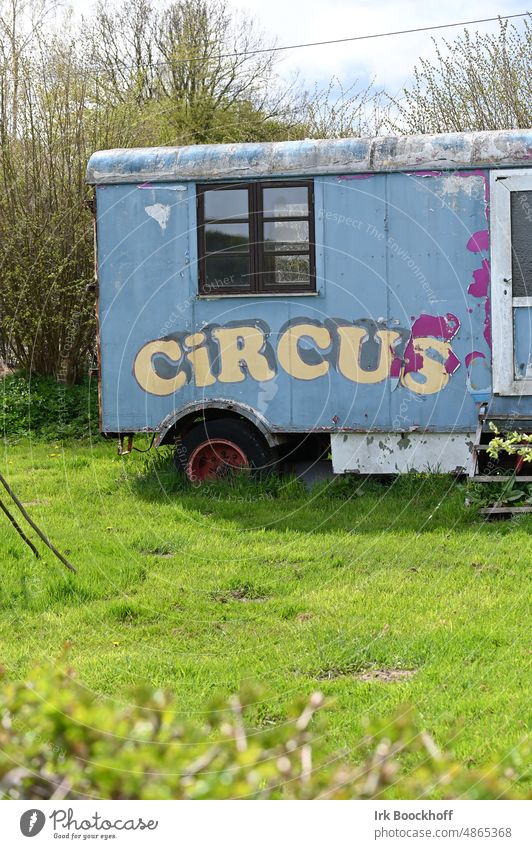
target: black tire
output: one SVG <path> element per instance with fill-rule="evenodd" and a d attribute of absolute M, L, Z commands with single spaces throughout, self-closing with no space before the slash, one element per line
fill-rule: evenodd
<path fill-rule="evenodd" d="M 276 469 L 276 455 L 263 438 L 253 427 L 245 422 L 231 418 L 221 418 L 210 421 L 202 422 L 194 427 L 182 437 L 178 436 L 176 440 L 176 448 L 174 458 L 177 469 L 185 474 L 192 480 L 188 470 L 189 461 L 196 449 L 212 440 L 220 439 L 227 440 L 235 444 L 246 457 L 248 467 L 254 477 L 265 477 Z"/>

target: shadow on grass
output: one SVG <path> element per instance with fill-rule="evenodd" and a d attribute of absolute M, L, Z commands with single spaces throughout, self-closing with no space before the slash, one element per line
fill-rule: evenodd
<path fill-rule="evenodd" d="M 270 476 L 259 481 L 243 473 L 195 487 L 176 470 L 170 449 L 144 459 L 142 470 L 128 479 L 128 485 L 139 498 L 154 504 L 178 500 L 181 505 L 206 517 L 235 522 L 245 529 L 262 528 L 274 531 L 299 531 L 320 533 L 338 530 L 373 533 L 386 530 L 424 532 L 440 529 L 447 530 L 473 529 L 483 534 L 506 533 L 529 522 L 488 524 L 480 517 L 476 508 L 465 506 L 467 484 L 450 475 L 412 473 L 396 476 L 341 476 L 316 483 L 309 488 L 299 479 L 292 476 Z"/>

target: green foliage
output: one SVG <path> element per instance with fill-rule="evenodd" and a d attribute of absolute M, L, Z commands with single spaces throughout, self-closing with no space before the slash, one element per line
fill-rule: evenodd
<path fill-rule="evenodd" d="M 495 434 L 494 438 L 490 441 L 487 452 L 492 459 L 498 459 L 502 452 L 510 455 L 516 455 L 522 458 L 527 462 L 532 462 L 532 434 L 516 431 L 516 430 L 502 434 L 500 432 L 494 423 L 490 422 L 489 426 L 491 431 Z"/>
<path fill-rule="evenodd" d="M 488 506 L 500 507 L 505 506 L 526 506 L 532 504 L 532 485 L 520 482 L 518 478 L 512 477 L 508 480 L 499 482 L 483 483 L 468 482 L 466 489 L 466 498 L 470 506 L 477 508 Z"/>
<path fill-rule="evenodd" d="M 3 436 L 9 440 L 31 435 L 37 437 L 51 440 L 73 438 L 98 437 L 98 410 L 97 385 L 95 381 L 87 381 L 71 386 L 58 382 L 54 377 L 29 377 L 22 373 L 16 373 L 5 376 L 0 382 L 1 421 Z"/>
<path fill-rule="evenodd" d="M 441 752 L 412 710 L 404 708 L 389 720 L 366 721 L 364 738 L 353 742 L 360 764 L 349 763 L 341 753 L 331 758 L 322 748 L 326 728 L 321 711 L 326 702 L 319 691 L 294 703 L 286 715 L 264 723 L 263 692 L 252 687 L 227 700 L 212 701 L 199 722 L 182 718 L 178 699 L 169 693 L 146 686 L 136 688 L 123 705 L 94 693 L 76 679 L 71 669 L 59 672 L 47 667 L 34 669 L 26 682 L 4 682 L 0 698 L 3 721 L 0 727 L 0 791 L 4 799 L 238 799 L 461 798 L 483 799 L 524 798 L 530 750 L 523 744 L 504 757 L 472 771 L 458 763 L 451 752 Z"/>
<path fill-rule="evenodd" d="M 466 489 L 466 497 L 470 505 L 476 507 L 492 506 L 497 507 L 509 506 L 516 507 L 532 505 L 532 484 L 521 481 L 517 472 L 502 465 L 496 469 L 492 469 L 490 474 L 501 474 L 501 476 L 509 476 L 508 480 L 504 480 L 478 484 L 473 481 L 468 482 Z M 532 463 L 532 435 L 523 432 L 515 431 L 501 433 L 494 423 L 490 421 L 489 426 L 494 436 L 489 443 L 486 454 L 493 460 L 498 460 L 513 456 L 521 458 L 522 462 Z"/>
<path fill-rule="evenodd" d="M 435 59 L 420 59 L 414 71 L 414 82 L 403 91 L 403 97 L 396 101 L 397 119 L 393 128 L 410 133 L 432 133 L 493 130 L 531 127 L 532 121 L 530 79 L 532 68 L 532 25 L 530 16 L 518 25 L 501 19 L 497 33 L 471 33 L 466 29 L 452 41 L 435 41 Z"/>

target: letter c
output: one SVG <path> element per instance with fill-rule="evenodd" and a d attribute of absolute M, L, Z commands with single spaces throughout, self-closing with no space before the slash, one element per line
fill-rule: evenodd
<path fill-rule="evenodd" d="M 163 354 L 173 361 L 178 362 L 182 355 L 181 345 L 175 340 L 152 340 L 142 347 L 137 354 L 134 362 L 133 371 L 136 380 L 144 391 L 159 396 L 168 396 L 183 387 L 187 379 L 186 372 L 178 371 L 176 375 L 170 378 L 162 378 L 156 372 L 153 365 L 153 357 L 158 354 Z"/>

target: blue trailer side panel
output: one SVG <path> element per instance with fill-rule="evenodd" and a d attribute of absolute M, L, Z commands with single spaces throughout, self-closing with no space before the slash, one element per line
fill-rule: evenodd
<path fill-rule="evenodd" d="M 478 401 L 490 395 L 487 190 L 487 170 L 323 176 L 315 178 L 315 210 L 317 294 L 301 296 L 230 297 L 198 298 L 195 183 L 108 184 L 97 188 L 97 214 L 103 427 L 106 432 L 155 430 L 166 416 L 187 404 L 212 399 L 232 399 L 260 411 L 275 431 L 326 429 L 400 431 L 415 427 L 437 431 L 475 429 Z M 264 369 L 264 380 L 244 361 L 237 380 L 220 381 L 220 352 L 212 331 L 237 325 L 264 334 L 264 347 L 257 363 Z M 193 356 L 193 334 L 202 334 L 209 351 L 212 382 L 198 385 Z M 147 352 L 158 388 L 146 391 L 134 370 L 141 351 Z M 291 332 L 299 336 L 289 365 L 280 350 Z M 153 340 L 167 340 L 158 349 Z"/>

